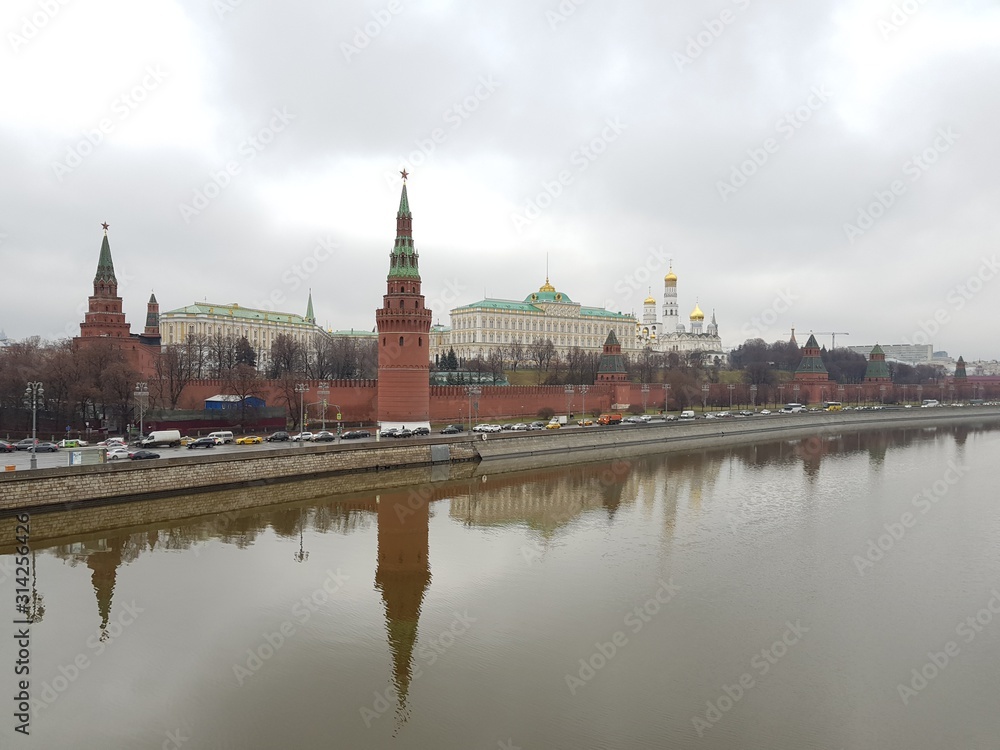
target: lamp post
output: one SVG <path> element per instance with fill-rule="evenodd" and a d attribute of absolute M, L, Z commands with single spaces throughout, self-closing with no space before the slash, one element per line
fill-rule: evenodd
<path fill-rule="evenodd" d="M 710 388 L 708 384 L 703 384 L 702 389 L 701 387 L 703 398 L 703 414 L 707 407 L 707 399 L 709 392 Z"/>
<path fill-rule="evenodd" d="M 340 442 L 341 436 L 341 430 L 342 412 L 341 407 L 337 404 L 332 404 L 336 410 L 335 414 L 337 423 L 337 434 L 338 442 Z M 326 402 L 324 402 L 324 417 L 325 415 Z M 324 423 L 324 430 L 325 428 L 325 421 Z"/>
<path fill-rule="evenodd" d="M 669 409 L 669 397 L 671 385 L 668 383 L 664 383 L 664 413 L 665 417 Z"/>
<path fill-rule="evenodd" d="M 756 412 L 756 399 L 758 388 L 757 384 L 751 384 L 749 390 L 750 390 L 751 402 L 752 411 Z"/>
<path fill-rule="evenodd" d="M 647 409 L 647 399 L 650 388 L 648 384 L 642 384 L 641 391 L 643 395 L 643 414 L 645 414 Z"/>
<path fill-rule="evenodd" d="M 728 388 L 730 400 L 730 412 L 733 407 L 733 395 L 735 387 L 735 384 L 728 384 Z"/>
<path fill-rule="evenodd" d="M 148 384 L 144 382 L 140 382 L 135 385 L 134 394 L 139 409 L 140 423 L 139 437 L 141 441 L 144 434 L 143 426 L 143 422 L 146 400 L 149 396 Z"/>
<path fill-rule="evenodd" d="M 779 384 L 778 387 L 779 396 L 779 400 L 783 405 L 784 401 L 783 396 L 784 384 Z M 777 404 L 776 407 L 777 409 Z"/>
<path fill-rule="evenodd" d="M 566 413 L 568 418 L 571 412 L 572 400 L 573 395 L 575 390 L 573 385 L 566 385 L 564 389 L 567 399 L 567 408 Z"/>
<path fill-rule="evenodd" d="M 32 410 L 32 440 L 30 464 L 31 469 L 37 469 L 36 444 L 37 410 L 41 403 L 44 393 L 43 384 L 40 382 L 28 382 L 25 393 L 25 405 Z"/>
<path fill-rule="evenodd" d="M 325 432 L 326 427 L 325 423 L 326 419 L 327 399 L 330 393 L 330 385 L 328 381 L 322 381 L 318 389 L 318 394 L 322 403 L 322 428 Z"/>
<path fill-rule="evenodd" d="M 838 395 L 838 399 L 843 405 L 844 397 L 844 386 L 839 384 L 837 389 Z"/>
<path fill-rule="evenodd" d="M 469 430 L 471 433 L 472 429 L 472 396 L 474 395 L 478 396 L 481 392 L 480 388 L 476 386 L 466 386 L 465 390 L 466 390 L 468 401 L 468 408 Z M 478 398 L 477 403 L 478 405 Z"/>
<path fill-rule="evenodd" d="M 300 435 L 304 430 L 304 395 L 309 389 L 307 384 L 301 383 L 295 385 L 294 391 L 300 395 L 300 416 L 299 429 Z M 304 441 L 300 439 L 299 442 L 304 445 Z"/>
<path fill-rule="evenodd" d="M 885 399 L 886 387 L 884 384 L 879 386 L 880 396 L 880 404 L 884 405 Z"/>
<path fill-rule="evenodd" d="M 922 384 L 918 384 L 917 387 L 917 401 L 921 403 L 922 405 Z"/>
<path fill-rule="evenodd" d="M 793 387 L 793 398 L 795 403 L 799 403 L 799 394 L 800 386 L 796 383 Z"/>
<path fill-rule="evenodd" d="M 582 414 L 584 422 L 586 422 L 587 416 L 585 398 L 588 391 L 589 387 L 585 385 L 579 386 L 579 391 L 582 397 Z"/>

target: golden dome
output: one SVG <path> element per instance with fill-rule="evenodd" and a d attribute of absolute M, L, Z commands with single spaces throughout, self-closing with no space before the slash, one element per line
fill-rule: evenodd
<path fill-rule="evenodd" d="M 547 277 L 544 285 L 540 287 L 539 292 L 556 292 L 556 288 L 549 283 L 549 278 Z"/>
<path fill-rule="evenodd" d="M 672 270 L 672 263 L 667 275 L 665 275 L 664 280 L 666 282 L 677 282 L 677 277 Z"/>
<path fill-rule="evenodd" d="M 656 300 L 652 296 L 648 296 L 644 301 L 644 305 L 654 305 L 656 304 Z"/>
<path fill-rule="evenodd" d="M 690 320 L 694 321 L 697 320 L 699 321 L 704 320 L 705 316 L 696 302 L 695 308 L 690 315 Z"/>

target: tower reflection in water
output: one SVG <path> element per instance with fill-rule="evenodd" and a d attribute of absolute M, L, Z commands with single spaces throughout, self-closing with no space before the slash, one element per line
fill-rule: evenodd
<path fill-rule="evenodd" d="M 418 624 L 422 603 L 431 579 L 428 555 L 429 549 L 429 500 L 407 503 L 407 497 L 400 492 L 376 497 L 378 553 L 375 586 L 380 591 L 384 605 L 388 641 L 393 661 L 393 682 L 397 698 L 397 721 L 404 721 L 408 718 L 407 701 L 410 684 L 414 675 L 413 664 L 414 647 L 418 636 Z"/>

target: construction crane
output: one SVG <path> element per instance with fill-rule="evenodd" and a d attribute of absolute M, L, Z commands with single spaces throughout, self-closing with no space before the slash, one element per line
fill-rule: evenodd
<path fill-rule="evenodd" d="M 810 333 L 818 336 L 823 335 L 831 335 L 831 349 L 837 348 L 835 341 L 837 335 L 851 335 L 847 332 L 815 332 L 811 331 Z M 792 335 L 794 335 L 794 328 L 792 331 Z"/>

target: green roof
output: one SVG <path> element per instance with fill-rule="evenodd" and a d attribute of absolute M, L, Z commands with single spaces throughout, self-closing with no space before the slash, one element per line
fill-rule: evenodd
<path fill-rule="evenodd" d="M 378 335 L 376 331 L 349 329 L 351 330 L 342 330 L 329 332 L 331 336 L 338 337 L 372 338 L 377 338 Z"/>
<path fill-rule="evenodd" d="M 880 354 L 882 355 L 886 354 L 879 344 L 876 344 L 872 350 L 871 349 L 870 355 Z"/>
<path fill-rule="evenodd" d="M 543 291 L 542 290 L 530 294 L 523 300 L 527 303 L 540 302 L 549 302 L 575 304 L 565 293 L 554 291 Z"/>
<path fill-rule="evenodd" d="M 105 232 L 102 243 L 97 270 L 95 277 L 95 283 L 99 281 L 105 281 L 117 283 L 114 270 L 107 233 Z"/>
<path fill-rule="evenodd" d="M 807 342 L 803 348 L 814 348 L 819 349 L 820 347 L 816 339 L 814 334 L 810 334 L 810 336 Z"/>
<path fill-rule="evenodd" d="M 305 318 L 308 322 L 315 323 L 315 317 L 313 309 L 313 304 L 311 292 L 311 288 L 309 291 L 307 307 Z"/>
<path fill-rule="evenodd" d="M 602 308 L 590 307 L 581 307 L 580 311 L 582 316 L 602 317 L 609 318 L 632 319 L 631 315 L 619 312 L 613 312 Z"/>
<path fill-rule="evenodd" d="M 393 279 L 399 278 L 419 280 L 418 254 L 414 247 L 410 225 L 412 217 L 409 207 L 405 181 L 402 188 L 400 203 L 397 215 L 397 234 L 394 246 L 390 254 L 390 269 L 387 279 Z"/>
<path fill-rule="evenodd" d="M 887 362 L 883 359 L 869 359 L 867 364 L 864 378 L 867 380 L 876 378 L 883 379 L 887 379 L 891 377 Z M 876 353 L 873 349 L 872 354 Z"/>
<path fill-rule="evenodd" d="M 532 304 L 513 300 L 493 299 L 489 298 L 455 308 L 451 312 L 472 309 L 484 309 L 536 313 L 543 314 L 544 310 Z M 602 308 L 580 306 L 580 316 L 589 317 L 608 318 L 625 321 L 633 320 L 632 316 L 624 313 L 608 311 Z"/>
<path fill-rule="evenodd" d="M 210 314 L 230 317 L 237 320 L 252 321 L 262 321 L 300 325 L 315 328 L 315 324 L 308 322 L 300 315 L 242 307 L 237 304 L 223 305 L 204 302 L 191 305 L 167 312 L 166 315 L 205 315 Z"/>

